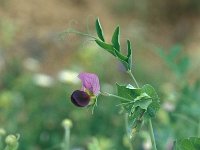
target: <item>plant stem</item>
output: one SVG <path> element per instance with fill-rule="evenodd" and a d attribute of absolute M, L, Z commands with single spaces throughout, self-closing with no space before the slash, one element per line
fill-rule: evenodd
<path fill-rule="evenodd" d="M 139 88 L 139 86 L 136 79 L 135 78 L 131 71 L 132 70 L 128 70 L 127 72 L 131 77 L 136 85 L 137 88 Z"/>
<path fill-rule="evenodd" d="M 65 150 L 70 150 L 70 128 L 69 127 L 65 127 L 65 135 L 62 145 L 62 149 Z"/>
<path fill-rule="evenodd" d="M 198 136 L 200 139 L 200 121 L 199 119 L 198 128 Z"/>
<path fill-rule="evenodd" d="M 2 138 L 0 134 L 0 149 L 4 148 L 3 147 Z"/>
<path fill-rule="evenodd" d="M 101 92 L 101 95 L 106 96 L 114 97 L 115 98 L 124 100 L 128 102 L 131 102 L 132 100 L 121 97 L 116 95 L 105 92 Z"/>
<path fill-rule="evenodd" d="M 133 150 L 133 147 L 132 142 L 130 138 L 129 133 L 128 120 L 128 113 L 125 113 L 125 118 L 124 116 L 125 120 L 125 126 L 127 135 L 129 140 L 129 144 L 130 150 Z"/>
<path fill-rule="evenodd" d="M 152 125 L 151 119 L 149 119 L 149 127 L 151 140 L 153 148 L 153 150 L 157 150 L 155 139 Z"/>
<path fill-rule="evenodd" d="M 155 139 L 152 125 L 151 119 L 149 119 L 149 127 L 151 140 L 153 148 L 153 150 L 157 150 Z M 137 87 L 138 89 L 139 87 L 139 86 L 136 79 L 135 78 L 131 70 L 129 70 L 126 72 L 130 75 Z"/>

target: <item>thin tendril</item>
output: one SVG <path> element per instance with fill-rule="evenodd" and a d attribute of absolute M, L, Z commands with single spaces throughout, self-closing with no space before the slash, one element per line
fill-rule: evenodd
<path fill-rule="evenodd" d="M 66 36 L 73 33 L 79 35 L 91 38 L 95 40 L 97 40 L 97 38 L 89 34 L 78 31 L 74 29 L 69 29 L 65 31 L 60 34 L 61 37 Z"/>

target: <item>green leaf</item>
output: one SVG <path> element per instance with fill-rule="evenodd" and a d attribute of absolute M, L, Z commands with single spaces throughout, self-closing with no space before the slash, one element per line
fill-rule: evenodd
<path fill-rule="evenodd" d="M 142 117 L 141 117 L 144 112 L 144 110 L 140 109 L 142 108 L 137 107 L 135 113 L 133 115 L 129 115 L 128 118 L 128 129 L 129 137 L 132 139 L 136 138 L 135 137 L 139 132 L 142 126 L 144 121 L 143 121 Z"/>
<path fill-rule="evenodd" d="M 141 99 L 143 100 L 136 101 L 134 104 L 135 107 L 139 106 L 141 109 L 147 110 L 147 109 L 152 102 L 152 100 L 150 99 Z"/>
<path fill-rule="evenodd" d="M 120 53 L 121 52 L 115 51 L 115 53 L 117 57 L 121 62 L 127 71 L 130 70 L 130 66 L 128 62 L 128 58 Z"/>
<path fill-rule="evenodd" d="M 128 59 L 128 63 L 130 67 L 131 70 L 132 66 L 132 54 L 131 43 L 128 39 L 127 41 L 127 47 L 128 53 L 127 57 Z"/>
<path fill-rule="evenodd" d="M 129 103 L 126 101 L 122 99 L 121 102 L 121 103 L 125 105 L 123 105 L 126 111 L 130 114 L 134 113 L 137 108 L 138 107 L 139 107 L 144 110 L 146 111 L 151 103 L 152 103 L 152 99 L 148 94 L 144 93 L 142 93 L 142 89 L 138 88 L 130 88 L 129 89 L 130 85 L 126 86 L 117 84 L 118 95 L 121 97 L 132 100 Z"/>
<path fill-rule="evenodd" d="M 119 39 L 120 41 L 119 37 L 120 39 L 119 35 L 120 37 L 120 27 L 118 26 L 115 30 L 112 37 L 112 43 L 114 47 L 117 51 L 120 51 L 120 44 Z"/>
<path fill-rule="evenodd" d="M 134 103 L 135 101 L 134 105 L 135 107 L 139 106 L 141 108 L 145 110 L 147 110 L 148 106 L 152 103 L 152 100 L 150 96 L 145 93 L 142 93 L 142 94 L 134 99 Z"/>
<path fill-rule="evenodd" d="M 156 114 L 160 107 L 159 98 L 155 90 L 151 85 L 147 84 L 142 87 L 142 92 L 143 92 L 147 94 L 152 98 L 152 102 L 147 109 L 146 116 L 147 117 L 155 117 Z"/>
<path fill-rule="evenodd" d="M 134 99 L 135 102 L 140 100 L 143 99 L 151 99 L 151 98 L 148 94 L 144 93 L 141 93 L 139 96 Z"/>
<path fill-rule="evenodd" d="M 100 23 L 99 19 L 100 18 L 96 19 L 96 25 L 95 23 L 96 27 L 96 31 L 99 38 L 104 42 L 105 42 L 103 30 Z"/>
<path fill-rule="evenodd" d="M 128 99 L 132 100 L 134 103 L 134 99 L 138 97 L 141 93 L 141 89 L 137 88 L 130 88 L 129 89 L 130 85 L 126 86 L 125 85 L 121 85 L 117 84 L 117 86 L 118 96 Z M 124 105 L 125 110 L 130 113 L 131 113 L 132 109 L 132 105 Z M 125 103 L 128 101 L 122 100 L 121 99 L 121 103 Z"/>
<path fill-rule="evenodd" d="M 95 40 L 95 41 L 99 46 L 113 55 L 116 56 L 115 50 L 113 46 L 104 42 L 103 42 L 99 40 Z"/>
<path fill-rule="evenodd" d="M 194 137 L 190 137 L 192 138 L 184 139 L 180 139 L 176 140 L 175 145 L 175 150 L 200 150 L 200 138 Z"/>
<path fill-rule="evenodd" d="M 154 101 L 158 101 L 159 103 L 159 98 L 155 90 L 151 85 L 147 84 L 142 87 L 142 91 L 149 95 L 150 97 L 154 99 Z"/>
<path fill-rule="evenodd" d="M 125 61 L 126 62 L 128 58 L 120 53 L 120 52 L 117 51 L 115 52 L 117 57 L 121 60 Z"/>
<path fill-rule="evenodd" d="M 131 137 L 134 137 L 139 131 L 145 118 L 144 117 L 148 116 L 148 118 L 151 117 L 155 116 L 156 113 L 158 109 L 156 108 L 157 104 L 159 104 L 158 96 L 153 87 L 149 85 L 146 85 L 141 88 L 134 88 L 134 87 L 130 85 L 124 86 L 126 85 L 121 85 L 117 84 L 117 88 L 118 94 L 119 96 L 130 100 L 130 102 L 127 102 L 127 100 L 121 100 L 121 103 L 124 108 L 128 113 L 129 114 L 128 119 L 128 121 L 129 133 Z"/>

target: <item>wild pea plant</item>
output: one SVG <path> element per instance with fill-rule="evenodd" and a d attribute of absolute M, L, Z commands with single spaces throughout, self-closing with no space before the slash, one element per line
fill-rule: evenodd
<path fill-rule="evenodd" d="M 133 150 L 133 144 L 135 136 L 138 133 L 145 122 L 148 124 L 149 128 L 148 127 L 152 145 L 153 150 L 157 150 L 156 142 L 155 138 L 152 124 L 152 120 L 156 115 L 160 107 L 160 103 L 158 95 L 155 89 L 151 85 L 147 84 L 140 86 L 137 81 L 133 74 L 132 51 L 132 47 L 131 42 L 127 39 L 127 55 L 122 53 L 122 49 L 120 43 L 120 28 L 121 27 L 117 26 L 112 36 L 111 42 L 107 42 L 105 39 L 103 30 L 101 25 L 99 19 L 97 19 L 95 24 L 96 28 L 96 32 L 98 37 L 96 37 L 87 33 L 83 33 L 75 30 L 69 30 L 65 33 L 73 33 L 92 38 L 96 43 L 100 47 L 104 50 L 112 55 L 118 60 L 120 61 L 126 70 L 126 72 L 134 82 L 134 85 L 129 84 L 127 85 L 123 85 L 119 83 L 116 83 L 117 91 L 117 95 L 115 95 L 106 91 L 100 91 L 100 86 L 98 76 L 92 73 L 80 73 L 78 77 L 82 82 L 82 86 L 81 90 L 77 90 L 72 93 L 71 98 L 72 103 L 79 107 L 92 107 L 92 113 L 94 109 L 97 105 L 98 96 L 104 96 L 113 97 L 121 100 L 119 105 L 124 109 L 125 115 L 127 134 L 130 140 L 130 149 Z M 192 150 L 190 149 L 196 150 L 200 149 L 200 138 L 195 137 L 191 137 L 186 139 L 179 139 L 175 141 L 172 149 L 179 150 Z M 176 65 L 171 68 L 176 69 Z M 183 63 L 185 66 L 185 59 Z"/>
<path fill-rule="evenodd" d="M 159 98 L 154 88 L 150 84 L 146 84 L 140 87 L 137 81 L 132 72 L 132 47 L 131 42 L 127 39 L 127 55 L 122 53 L 122 49 L 120 43 L 120 28 L 121 27 L 117 26 L 113 34 L 112 38 L 111 43 L 105 41 L 103 30 L 99 20 L 98 18 L 96 21 L 96 30 L 98 37 L 94 37 L 94 36 L 76 31 L 68 31 L 69 33 L 71 32 L 90 37 L 94 39 L 97 45 L 112 55 L 118 60 L 120 61 L 126 70 L 127 75 L 128 74 L 135 84 L 136 85 L 127 84 L 129 85 L 123 85 L 119 83 L 116 84 L 117 90 L 117 95 L 115 95 L 106 91 L 100 91 L 100 86 L 98 76 L 94 74 L 90 73 L 80 73 L 78 77 L 79 77 L 82 82 L 82 86 L 81 90 L 77 90 L 72 93 L 71 98 L 72 103 L 79 107 L 92 107 L 92 112 L 94 109 L 97 105 L 97 100 L 100 95 L 104 96 L 113 97 L 121 100 L 120 104 L 125 111 L 125 115 L 127 122 L 127 133 L 130 139 L 130 149 L 133 150 L 132 141 L 135 136 L 140 130 L 144 122 L 148 122 L 150 135 L 152 144 L 154 150 L 157 150 L 153 129 L 151 120 L 156 116 L 156 114 L 160 107 Z"/>

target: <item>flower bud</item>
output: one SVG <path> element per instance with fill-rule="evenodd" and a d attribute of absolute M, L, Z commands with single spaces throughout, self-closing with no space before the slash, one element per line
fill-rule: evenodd
<path fill-rule="evenodd" d="M 73 126 L 72 121 L 68 119 L 64 119 L 62 122 L 62 126 L 64 127 L 71 128 Z"/>
<path fill-rule="evenodd" d="M 16 136 L 12 135 L 8 135 L 5 140 L 6 144 L 10 146 L 14 146 L 17 145 L 18 141 L 18 138 Z"/>
<path fill-rule="evenodd" d="M 78 90 L 77 90 L 73 92 L 71 96 L 71 100 L 73 104 L 79 107 L 84 107 L 88 105 L 90 101 L 90 97 L 86 92 Z"/>

